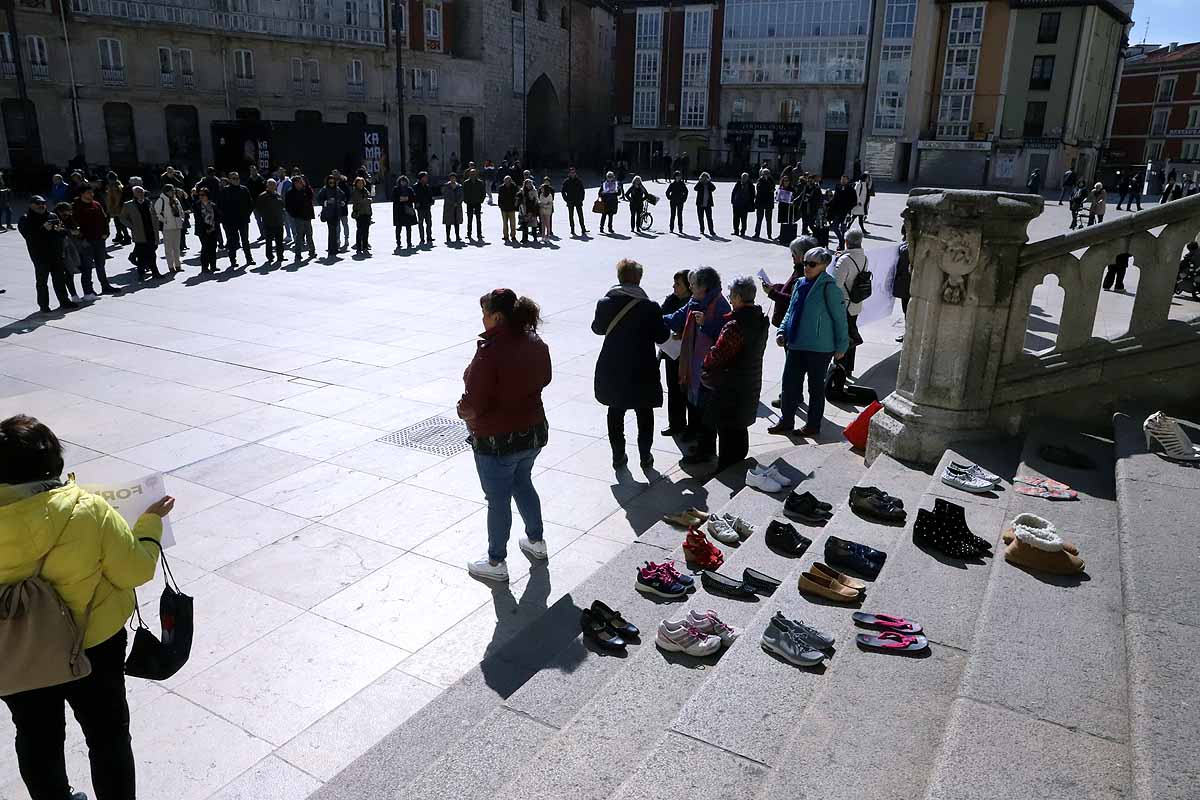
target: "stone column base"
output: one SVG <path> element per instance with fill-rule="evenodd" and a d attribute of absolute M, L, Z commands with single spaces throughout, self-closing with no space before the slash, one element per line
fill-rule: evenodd
<path fill-rule="evenodd" d="M 883 400 L 883 408 L 871 418 L 866 455 L 867 464 L 872 463 L 877 455 L 885 454 L 900 461 L 916 465 L 936 465 L 952 442 L 993 437 L 998 433 L 988 426 L 988 413 L 984 411 L 956 411 L 920 405 L 894 392 Z"/>

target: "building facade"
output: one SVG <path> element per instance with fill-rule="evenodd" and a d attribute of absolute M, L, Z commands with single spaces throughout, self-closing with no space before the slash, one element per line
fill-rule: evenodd
<path fill-rule="evenodd" d="M 295 0 L 62 0 L 23 0 L 0 23 L 0 96 L 3 112 L 0 166 L 18 169 L 83 162 L 125 170 L 168 163 L 195 171 L 212 162 L 287 162 L 301 157 L 320 166 L 347 166 L 356 161 L 389 175 L 404 167 L 446 173 L 453 159 L 499 158 L 505 150 L 525 151 L 547 164 L 610 149 L 613 14 L 602 0 L 405 0 Z"/>
<path fill-rule="evenodd" d="M 1168 172 L 1200 174 L 1200 43 L 1165 45 L 1129 58 L 1124 66 L 1110 140 L 1102 172 L 1106 180 L 1116 183 L 1119 175 L 1144 174 L 1150 192 L 1158 193 Z"/>

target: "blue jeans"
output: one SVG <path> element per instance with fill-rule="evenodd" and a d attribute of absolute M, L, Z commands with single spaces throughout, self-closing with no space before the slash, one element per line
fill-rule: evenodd
<path fill-rule="evenodd" d="M 487 500 L 488 558 L 493 561 L 505 561 L 512 522 L 511 504 L 514 500 L 524 522 L 527 537 L 535 542 L 543 539 L 543 526 L 540 499 L 531 481 L 531 471 L 541 448 L 499 455 L 474 454 L 481 486 Z"/>
<path fill-rule="evenodd" d="M 793 427 L 795 411 L 803 396 L 804 381 L 807 377 L 809 398 L 806 427 L 816 432 L 820 430 L 825 402 L 825 379 L 827 370 L 833 356 L 832 352 L 818 352 L 788 349 L 783 373 L 780 424 L 787 428 Z"/>

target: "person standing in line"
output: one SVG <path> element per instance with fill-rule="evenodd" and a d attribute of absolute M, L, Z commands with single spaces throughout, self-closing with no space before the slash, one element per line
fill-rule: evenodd
<path fill-rule="evenodd" d="M 730 313 L 726 315 L 716 341 L 704 356 L 702 364 L 702 384 L 711 392 L 705 403 L 705 430 L 716 439 L 709 447 L 718 451 L 716 469 L 718 473 L 743 461 L 747 456 L 749 448 L 748 429 L 756 421 L 761 392 L 763 359 L 769 328 L 767 317 L 755 302 L 756 288 L 753 279 L 747 276 L 737 276 L 729 284 Z"/>
<path fill-rule="evenodd" d="M 1106 212 L 1107 192 L 1102 182 L 1096 182 L 1089 194 L 1088 205 L 1089 203 L 1089 213 L 1088 226 L 1098 223 L 1102 223 Z"/>
<path fill-rule="evenodd" d="M 842 175 L 838 186 L 834 189 L 832 198 L 829 204 L 829 215 L 832 226 L 839 240 L 839 249 L 846 249 L 846 233 L 850 226 L 852 220 L 850 218 L 857 200 L 857 195 L 850 183 L 848 176 Z"/>
<path fill-rule="evenodd" d="M 483 241 L 481 209 L 487 194 L 485 181 L 480 178 L 476 169 L 472 167 L 468 170 L 466 179 L 463 183 L 463 196 L 466 207 L 466 216 L 467 238 L 471 239 L 472 221 L 475 223 L 475 236 L 478 241 Z"/>
<path fill-rule="evenodd" d="M 619 202 L 624 193 L 621 183 L 612 171 L 608 171 L 605 178 L 600 187 L 598 195 L 603 204 L 603 209 L 600 222 L 600 232 L 603 233 L 605 220 L 608 220 L 608 233 L 613 234 L 613 221 L 618 210 Z"/>
<path fill-rule="evenodd" d="M 819 246 L 815 237 L 808 235 L 793 239 L 788 246 L 792 262 L 793 272 L 783 284 L 772 284 L 765 281 L 761 282 L 764 293 L 773 304 L 770 322 L 776 328 L 780 327 L 790 305 L 791 295 L 798 281 L 802 279 L 804 274 L 804 257 L 808 250 Z M 772 406 L 777 408 L 781 406 L 781 396 L 772 401 Z"/>
<path fill-rule="evenodd" d="M 193 215 L 196 225 L 196 232 L 201 244 L 200 264 L 202 273 L 217 273 L 217 261 L 218 233 L 220 229 L 220 211 L 216 203 L 212 201 L 209 191 L 204 185 L 198 185 L 197 192 L 197 200 L 193 208 Z M 297 252 L 297 261 L 299 257 Z"/>
<path fill-rule="evenodd" d="M 496 189 L 496 167 L 494 163 L 491 159 L 486 159 L 484 165 L 484 181 L 486 189 L 486 197 L 488 205 L 495 205 L 492 196 Z"/>
<path fill-rule="evenodd" d="M 816 208 L 823 200 L 819 185 L 816 185 L 813 175 L 805 173 L 801 176 L 801 181 L 797 189 L 798 196 L 797 201 L 801 223 L 800 234 L 812 234 L 812 221 L 816 213 Z"/>
<path fill-rule="evenodd" d="M 63 249 L 66 233 L 65 227 L 57 216 L 48 210 L 46 199 L 39 195 L 33 195 L 27 212 L 18 220 L 18 229 L 25 240 L 28 252 L 35 271 L 36 295 L 40 313 L 50 314 L 48 282 L 52 284 L 61 311 L 80 307 L 70 299 L 63 259 Z"/>
<path fill-rule="evenodd" d="M 132 237 L 134 245 L 130 260 L 136 265 L 139 281 L 149 280 L 151 276 L 158 278 L 164 277 L 157 267 L 156 255 L 158 236 L 153 210 L 142 185 L 133 185 L 133 198 L 123 206 L 121 214 L 122 221 Z"/>
<path fill-rule="evenodd" d="M 412 249 L 411 228 L 417 221 L 417 215 L 415 207 L 415 194 L 406 175 L 400 175 L 392 192 L 393 212 L 393 222 L 395 229 L 396 250 L 401 249 L 401 230 L 403 230 L 407 242 L 406 249 Z"/>
<path fill-rule="evenodd" d="M 76 289 L 74 276 L 81 273 L 81 235 L 75 222 L 72 217 L 72 204 L 67 202 L 60 202 L 54 208 L 54 212 L 58 217 L 63 227 L 65 235 L 63 240 L 62 255 L 64 281 L 71 301 L 80 304 L 81 299 Z M 97 299 L 94 295 L 89 295 L 85 298 L 88 302 Z"/>
<path fill-rule="evenodd" d="M 284 222 L 284 246 L 290 245 L 293 241 L 294 237 L 292 218 L 286 207 L 286 198 L 288 193 L 292 187 L 292 182 L 291 178 L 283 168 L 279 167 L 275 173 L 276 189 L 280 197 L 285 199 Z"/>
<path fill-rule="evenodd" d="M 90 186 L 86 186 L 73 205 L 73 215 L 79 228 L 84 246 L 81 253 L 81 283 L 85 295 L 96 295 L 91 278 L 94 270 L 103 294 L 112 295 L 120 295 L 121 291 L 110 284 L 105 267 L 107 256 L 105 242 L 109 234 L 109 217 L 95 197 L 95 190 Z"/>
<path fill-rule="evenodd" d="M 316 251 L 313 237 L 314 205 L 314 192 L 304 175 L 295 174 L 291 182 L 291 188 L 284 197 L 285 207 L 292 222 L 293 229 L 294 263 L 299 263 L 306 245 L 309 259 L 316 259 Z"/>
<path fill-rule="evenodd" d="M 349 200 L 351 187 L 346 177 L 339 170 L 333 169 L 332 173 L 338 188 L 347 201 L 345 205 L 341 207 L 339 219 L 340 236 L 334 247 L 340 252 L 348 250 L 350 246 L 349 223 Z"/>
<path fill-rule="evenodd" d="M 1083 178 L 1077 178 L 1075 188 L 1069 201 L 1069 209 L 1071 213 L 1071 220 L 1070 229 L 1074 230 L 1078 227 L 1083 227 L 1082 217 L 1085 204 L 1087 203 L 1089 193 L 1084 182 Z"/>
<path fill-rule="evenodd" d="M 418 175 L 418 180 L 414 188 L 414 203 L 416 208 L 418 220 L 418 230 L 420 237 L 420 244 L 433 246 L 432 231 L 432 209 L 434 202 L 434 197 L 428 172 L 422 170 Z"/>
<path fill-rule="evenodd" d="M 704 357 L 717 339 L 731 306 L 722 294 L 720 276 L 713 267 L 701 267 L 689 273 L 689 286 L 692 297 L 685 306 L 664 317 L 670 331 L 682 338 L 679 362 L 679 383 L 685 387 L 689 416 L 696 428 L 698 443 L 694 451 L 680 460 L 679 464 L 692 465 L 704 463 L 715 458 L 716 434 L 708 429 L 702 412 L 706 391 L 702 385 L 701 374 Z"/>
<path fill-rule="evenodd" d="M 236 172 L 230 172 L 228 176 L 229 183 L 220 190 L 217 203 L 221 210 L 222 224 L 224 231 L 227 251 L 232 269 L 239 269 L 237 252 L 240 244 L 248 266 L 256 263 L 250 250 L 249 223 L 253 206 L 252 199 L 247 188 L 241 184 L 240 175 Z"/>
<path fill-rule="evenodd" d="M 670 216 L 670 223 L 669 228 L 672 233 L 675 229 L 676 219 L 678 222 L 680 235 L 684 235 L 683 222 L 683 211 L 689 191 L 681 176 L 680 172 L 676 171 L 665 193 L 669 202 Z"/>
<path fill-rule="evenodd" d="M 351 215 L 355 221 L 355 253 L 361 255 L 370 255 L 370 245 L 369 232 L 373 218 L 373 187 L 363 176 L 357 176 L 354 181 L 351 191 L 349 202 L 351 207 Z"/>
<path fill-rule="evenodd" d="M 519 221 L 522 237 L 522 244 L 528 243 L 531 232 L 536 243 L 540 221 L 540 210 L 536 191 L 532 179 L 524 178 L 518 195 Z"/>
<path fill-rule="evenodd" d="M 748 214 L 753 210 L 755 203 L 755 186 L 750 180 L 749 173 L 743 172 L 738 180 L 732 188 L 730 197 L 733 214 L 733 235 L 742 237 L 746 236 Z"/>
<path fill-rule="evenodd" d="M 832 259 L 832 253 L 827 248 L 813 248 L 804 255 L 804 278 L 795 285 L 787 312 L 777 334 L 776 343 L 786 350 L 780 420 L 767 433 L 778 435 L 793 435 L 796 409 L 803 399 L 804 384 L 807 379 L 809 397 L 805 427 L 798 433 L 805 437 L 817 437 L 821 431 L 825 401 L 825 378 L 831 360 L 842 358 L 848 345 L 848 332 L 844 295 L 826 269 Z"/>
<path fill-rule="evenodd" d="M 266 186 L 266 182 L 256 165 L 252 164 L 248 168 L 248 174 L 246 183 L 246 187 L 250 195 L 252 208 L 258 231 L 258 235 L 255 241 L 261 241 L 264 237 L 262 228 L 263 222 L 260 214 L 257 209 L 257 202 L 258 198 L 265 190 Z"/>
<path fill-rule="evenodd" d="M 668 427 L 659 433 L 665 437 L 679 437 L 684 441 L 689 441 L 693 438 L 688 419 L 686 397 L 679 381 L 679 358 L 663 353 L 659 357 L 665 362 L 665 374 L 667 390 Z M 691 298 L 688 270 L 680 270 L 673 275 L 673 290 L 665 299 L 661 305 L 664 318 L 668 318 L 685 305 Z M 672 334 L 672 338 L 679 339 L 680 335 Z"/>
<path fill-rule="evenodd" d="M 486 556 L 466 565 L 472 577 L 507 583 L 509 576 L 506 561 L 514 500 L 525 525 L 526 535 L 519 542 L 520 549 L 532 558 L 545 561 L 548 557 L 539 497 L 530 476 L 536 460 L 548 440 L 549 427 L 540 395 L 552 378 L 550 351 L 537 332 L 540 321 L 540 310 L 534 301 L 505 288 L 492 291 L 480 298 L 484 328 L 473 359 L 464 374 L 465 391 L 457 405 L 457 414 L 466 423 L 483 494 L 487 501 L 488 550 Z"/>
<path fill-rule="evenodd" d="M 109 218 L 113 220 L 117 232 L 113 244 L 120 245 L 126 245 L 132 241 L 124 225 L 120 220 L 120 215 L 124 202 L 124 194 L 125 188 L 114 171 L 107 172 L 104 196 L 104 206 Z"/>
<path fill-rule="evenodd" d="M 875 195 L 872 176 L 867 172 L 863 172 L 861 180 L 865 185 L 866 190 L 863 205 L 864 210 L 862 222 L 865 222 L 869 217 L 869 208 L 871 200 Z"/>
<path fill-rule="evenodd" d="M 50 204 L 56 204 L 67 200 L 68 192 L 68 186 L 61 174 L 53 174 L 51 184 L 47 196 Z"/>
<path fill-rule="evenodd" d="M 591 328 L 593 333 L 605 337 L 596 363 L 594 385 L 595 399 L 607 408 L 607 428 L 615 470 L 624 467 L 628 461 L 624 431 L 624 421 L 627 410 L 634 410 L 637 426 L 637 440 L 641 466 L 646 469 L 653 465 L 652 451 L 654 419 L 653 409 L 663 406 L 663 394 L 659 380 L 655 347 L 668 339 L 669 334 L 660 305 L 650 299 L 640 285 L 644 268 L 634 260 L 621 259 L 616 266 L 617 282 L 597 304 Z"/>
<path fill-rule="evenodd" d="M 860 226 L 860 231 L 865 234 L 866 207 L 869 202 L 870 190 L 869 176 L 865 172 L 854 185 L 855 203 L 851 211 L 851 216 L 846 228 L 851 227 L 856 218 Z"/>
<path fill-rule="evenodd" d="M 554 192 L 548 182 L 542 184 L 538 191 L 538 198 L 540 221 L 543 241 L 548 243 L 553 236 L 552 222 L 554 211 Z"/>
<path fill-rule="evenodd" d="M 775 200 L 778 206 L 778 213 L 777 220 L 779 224 L 780 234 L 778 241 L 782 244 L 789 244 L 796 236 L 795 210 L 797 203 L 797 196 L 792 184 L 792 174 L 781 175 L 779 184 L 776 190 Z"/>
<path fill-rule="evenodd" d="M 848 379 L 853 373 L 855 362 L 855 353 L 857 345 L 863 342 L 857 328 L 857 318 L 862 308 L 862 302 L 850 302 L 849 297 L 853 286 L 860 273 L 868 269 L 868 258 L 862 248 L 863 232 L 851 230 L 846 233 L 846 250 L 837 255 L 834 266 L 835 280 L 845 299 L 847 322 L 848 345 L 845 349 L 841 364 L 845 369 L 845 375 Z"/>
<path fill-rule="evenodd" d="M 572 236 L 576 236 L 575 223 L 575 217 L 578 215 L 581 234 L 586 236 L 587 230 L 584 217 L 583 204 L 585 197 L 585 187 L 574 166 L 569 166 L 567 177 L 563 181 L 560 191 L 567 207 Z"/>
<path fill-rule="evenodd" d="M 1075 180 L 1075 174 L 1073 169 L 1069 168 L 1063 173 L 1058 204 L 1061 206 L 1065 197 L 1069 200 L 1074 188 Z"/>
<path fill-rule="evenodd" d="M 704 235 L 705 223 L 707 221 L 709 236 L 716 236 L 713 228 L 712 211 L 714 204 L 715 187 L 708 172 L 702 172 L 699 177 L 694 187 L 696 202 L 696 212 L 701 235 Z M 681 233 L 682 231 L 682 217 L 681 219 Z"/>
<path fill-rule="evenodd" d="M 278 192 L 278 182 L 272 177 L 265 182 L 263 191 L 256 200 L 255 211 L 259 221 L 261 235 L 265 242 L 265 258 L 268 265 L 273 261 L 282 266 L 284 260 L 284 232 L 285 202 Z"/>
<path fill-rule="evenodd" d="M 316 201 L 321 208 L 320 219 L 327 224 L 327 259 L 331 261 L 336 257 L 339 251 L 339 229 L 344 210 L 348 203 L 348 199 L 338 185 L 335 175 L 331 174 L 326 177 L 325 185 L 317 195 Z"/>
<path fill-rule="evenodd" d="M 446 243 L 451 244 L 450 234 L 453 227 L 456 242 L 461 244 L 460 228 L 463 217 L 463 187 L 458 181 L 457 174 L 450 172 L 447 183 L 443 185 L 442 190 L 443 205 L 442 210 L 442 220 L 446 233 Z"/>
<path fill-rule="evenodd" d="M 642 231 L 640 217 L 648 198 L 648 193 L 644 186 L 640 176 L 634 176 L 630 187 L 625 193 L 625 198 L 629 204 L 630 212 L 630 230 L 638 233 Z"/>
<path fill-rule="evenodd" d="M 502 219 L 502 238 L 505 243 L 516 243 L 516 222 L 519 200 L 519 191 L 511 176 L 506 174 L 503 178 L 502 182 L 497 191 L 497 200 Z"/>
<path fill-rule="evenodd" d="M 15 724 L 17 767 L 31 799 L 87 800 L 70 788 L 64 754 L 64 704 L 70 706 L 86 740 L 93 787 L 99 800 L 136 797 L 136 782 L 125 681 L 127 624 L 136 606 L 134 589 L 151 581 L 156 573 L 164 517 L 175 507 L 170 495 L 153 502 L 131 528 L 103 498 L 80 489 L 70 476 L 63 480 L 63 445 L 47 426 L 33 417 L 18 414 L 0 423 L 0 584 L 18 584 L 37 576 L 49 586 L 82 638 L 81 647 L 91 671 L 73 681 L 4 694 L 3 698 Z M 39 678 L 37 656 L 48 651 L 43 647 L 32 653 L 5 653 L 5 658 L 33 658 L 34 663 L 18 663 L 14 666 L 31 678 Z"/>
<path fill-rule="evenodd" d="M 1030 193 L 1040 195 L 1042 187 L 1042 177 L 1039 169 L 1035 167 L 1030 174 L 1026 184 L 1026 188 Z"/>
<path fill-rule="evenodd" d="M 186 214 L 184 204 L 180 202 L 176 189 L 173 184 L 166 184 L 163 188 L 158 198 L 154 201 L 153 208 L 155 219 L 163 237 L 165 258 L 169 272 L 174 273 L 182 272 L 180 241 L 181 232 Z"/>
<path fill-rule="evenodd" d="M 768 238 L 773 238 L 772 231 L 772 215 L 774 203 L 775 184 L 768 169 L 764 167 L 760 172 L 755 188 L 756 231 L 754 238 L 761 238 L 761 229 L 765 218 Z"/>

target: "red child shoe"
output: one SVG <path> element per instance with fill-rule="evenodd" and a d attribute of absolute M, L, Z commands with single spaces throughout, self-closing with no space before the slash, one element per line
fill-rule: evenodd
<path fill-rule="evenodd" d="M 719 568 L 723 562 L 723 554 L 707 537 L 704 532 L 693 527 L 688 533 L 683 546 L 688 561 L 702 569 L 713 570 Z"/>

